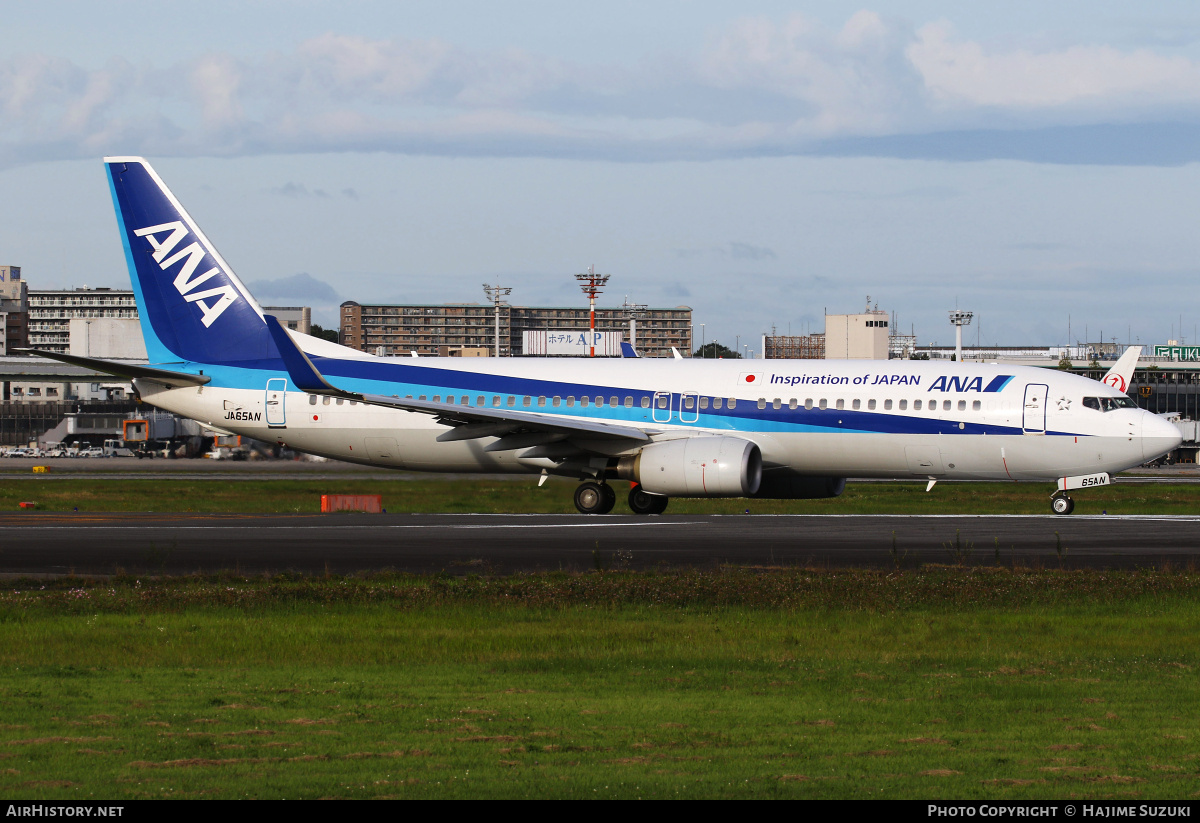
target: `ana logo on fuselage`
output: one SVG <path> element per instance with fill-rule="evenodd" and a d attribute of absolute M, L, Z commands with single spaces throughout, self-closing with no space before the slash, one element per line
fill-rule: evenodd
<path fill-rule="evenodd" d="M 171 254 L 189 232 L 181 221 L 169 223 L 139 229 L 134 232 L 136 236 L 145 238 L 153 249 L 153 258 L 164 272 L 174 264 L 183 261 L 173 281 L 173 285 L 181 296 L 188 302 L 197 304 L 202 310 L 202 322 L 206 328 L 211 326 L 228 307 L 239 298 L 234 286 L 229 284 L 200 291 L 194 290 L 221 272 L 219 267 L 213 266 L 200 275 L 195 274 L 206 255 L 205 250 L 196 240 L 175 253 Z M 164 240 L 160 240 L 158 235 L 170 233 Z"/>

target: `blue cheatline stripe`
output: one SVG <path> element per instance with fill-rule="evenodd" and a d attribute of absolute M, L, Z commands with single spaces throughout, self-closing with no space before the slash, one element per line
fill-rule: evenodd
<path fill-rule="evenodd" d="M 984 388 L 983 392 L 999 392 L 1014 379 L 1014 375 L 999 375 L 991 380 L 988 385 Z"/>
<path fill-rule="evenodd" d="M 696 410 L 698 420 L 683 422 L 678 419 L 679 393 L 672 394 L 672 412 L 670 421 L 654 421 L 654 408 L 641 408 L 642 397 L 653 403 L 655 393 L 647 390 L 557 382 L 478 374 L 392 364 L 366 364 L 405 370 L 405 379 L 389 382 L 359 378 L 331 379 L 331 383 L 341 390 L 403 397 L 438 396 L 459 400 L 466 394 L 472 407 L 480 394 L 485 396 L 484 407 L 506 409 L 508 397 L 604 396 L 604 406 L 512 406 L 518 410 L 554 416 L 566 416 L 651 427 L 658 425 L 726 431 L 732 434 L 785 433 L 992 435 L 1020 435 L 1020 427 L 898 414 L 881 411 L 823 409 L 758 409 L 755 400 L 739 399 L 735 410 Z M 289 374 L 280 360 L 204 366 L 205 373 L 213 377 L 214 386 L 262 391 L 269 377 L 285 377 Z M 1047 435 L 1086 436 L 1079 432 L 1047 431 Z M 633 408 L 623 407 L 625 396 L 633 397 Z M 607 404 L 610 396 L 620 397 L 617 407 Z M 493 396 L 502 396 L 501 407 L 493 406 Z M 437 382 L 441 377 L 452 378 L 455 385 Z"/>

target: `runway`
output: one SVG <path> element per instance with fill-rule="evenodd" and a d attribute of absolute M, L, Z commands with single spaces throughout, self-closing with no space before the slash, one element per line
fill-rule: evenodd
<path fill-rule="evenodd" d="M 553 570 L 715 568 L 721 565 L 910 568 L 925 564 L 1009 565 L 1111 568 L 1187 564 L 1200 558 L 1200 516 L 1080 516 L 668 515 L 659 517 L 556 515 L 223 515 L 52 513 L 0 513 L 0 575 L 188 574 L 234 570 L 249 574 L 290 571 L 311 574 L 395 570 L 418 573 L 491 574 Z"/>

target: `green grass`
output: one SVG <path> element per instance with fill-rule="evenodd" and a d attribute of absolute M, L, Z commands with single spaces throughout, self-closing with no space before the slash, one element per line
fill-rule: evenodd
<path fill-rule="evenodd" d="M 37 502 L 39 510 L 194 512 L 319 512 L 321 494 L 381 494 L 388 512 L 473 513 L 576 513 L 571 498 L 576 483 L 555 477 L 539 488 L 535 480 L 482 478 L 453 480 L 337 480 L 121 479 L 48 479 L 35 477 L 0 480 L 0 510 L 15 510 L 22 501 Z M 885 514 L 889 513 L 1048 514 L 1051 484 L 980 483 L 940 484 L 927 494 L 922 483 L 850 483 L 841 498 L 800 501 L 672 499 L 669 514 L 731 513 L 824 513 Z M 1077 514 L 1193 514 L 1200 510 L 1200 484 L 1118 484 L 1075 494 Z M 629 513 L 624 500 L 627 484 L 618 482 L 618 513 Z"/>
<path fill-rule="evenodd" d="M 702 797 L 1187 798 L 1195 795 L 1200 739 L 1196 724 L 1200 575 L 1189 571 L 1081 572 L 935 568 L 903 573 L 722 570 L 710 573 L 545 575 L 461 579 L 408 577 L 118 580 L 11 584 L 0 594 L 0 791 L 9 798 L 266 797 Z"/>

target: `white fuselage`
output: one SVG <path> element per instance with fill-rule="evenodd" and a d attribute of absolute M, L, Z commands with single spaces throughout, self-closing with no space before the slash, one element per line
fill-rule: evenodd
<path fill-rule="evenodd" d="M 327 345 L 304 346 L 322 357 L 322 371 L 340 390 L 518 411 L 640 428 L 656 441 L 711 434 L 740 437 L 758 444 L 765 471 L 780 470 L 813 476 L 945 479 L 1038 480 L 1123 470 L 1160 456 L 1180 442 L 1172 424 L 1138 408 L 1095 409 L 1085 405 L 1085 398 L 1125 398 L 1112 388 L 1076 375 L 1041 368 L 909 361 L 753 361 L 727 360 L 411 358 L 385 360 Z M 436 438 L 450 429 L 431 416 L 294 390 L 285 375 L 229 369 L 213 373 L 213 384 L 173 389 L 147 380 L 136 381 L 142 399 L 217 429 L 336 459 L 408 470 L 443 472 L 553 472 L 556 464 L 541 457 L 523 457 L 524 450 L 484 451 L 494 438 L 440 442 Z M 641 443 L 590 441 L 588 449 L 613 457 L 634 453 Z M 338 363 L 356 366 L 339 376 Z"/>

